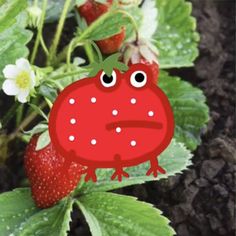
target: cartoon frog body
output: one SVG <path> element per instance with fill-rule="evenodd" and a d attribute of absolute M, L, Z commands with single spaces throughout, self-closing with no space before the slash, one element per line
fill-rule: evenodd
<path fill-rule="evenodd" d="M 91 180 L 96 181 L 96 175 L 95 170 L 98 168 L 114 168 L 115 171 L 111 178 L 121 181 L 122 177 L 130 177 L 122 168 L 137 165 L 146 161 L 150 161 L 150 169 L 145 174 L 157 177 L 158 172 L 165 173 L 165 170 L 158 165 L 158 156 L 169 144 L 173 136 L 174 130 L 174 119 L 170 104 L 166 96 L 160 88 L 151 81 L 153 81 L 152 74 L 148 66 L 141 64 L 135 64 L 130 67 L 128 71 L 122 73 L 118 70 L 114 69 L 111 76 L 107 76 L 102 70 L 94 78 L 85 78 L 74 83 L 65 88 L 59 95 L 54 104 L 50 114 L 49 125 L 49 129 L 51 140 L 57 151 L 66 158 L 68 163 L 75 162 L 87 166 L 85 181 Z"/>

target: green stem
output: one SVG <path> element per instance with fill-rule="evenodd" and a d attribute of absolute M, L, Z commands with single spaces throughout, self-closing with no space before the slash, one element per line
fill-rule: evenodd
<path fill-rule="evenodd" d="M 89 60 L 90 64 L 94 62 L 95 60 L 92 47 L 90 43 L 86 43 L 84 47 L 86 54 Z"/>
<path fill-rule="evenodd" d="M 71 67 L 70 66 L 70 62 L 71 56 L 73 49 L 74 45 L 73 45 L 75 42 L 75 40 L 72 40 L 69 45 L 66 58 L 67 68 Z"/>
<path fill-rule="evenodd" d="M 98 56 L 98 57 L 100 64 L 103 60 L 103 58 L 100 50 L 96 43 L 94 41 L 90 41 L 91 44 L 94 48 Z"/>
<path fill-rule="evenodd" d="M 48 106 L 49 106 L 50 110 L 52 108 L 53 104 L 48 98 L 44 97 L 45 101 L 46 101 Z"/>
<path fill-rule="evenodd" d="M 43 29 L 45 16 L 46 14 L 47 4 L 47 0 L 44 0 L 43 3 L 42 10 L 42 14 L 38 28 L 38 30 L 34 46 L 30 61 L 32 65 L 33 63 L 34 65 L 35 57 L 36 59 L 36 54 L 37 54 L 40 42 L 40 39 L 42 36 Z"/>
<path fill-rule="evenodd" d="M 82 70 L 78 71 L 70 72 L 58 75 L 50 78 L 50 80 L 57 80 L 62 79 L 68 76 L 73 76 L 81 74 L 85 72 L 87 72 L 87 70 Z"/>
<path fill-rule="evenodd" d="M 64 5 L 62 13 L 58 24 L 57 29 L 55 34 L 54 39 L 49 51 L 49 55 L 48 59 L 47 64 L 49 64 L 53 61 L 56 56 L 58 44 L 59 44 L 61 35 L 62 33 L 63 28 L 66 18 L 68 12 L 70 7 L 71 3 L 72 0 L 66 0 Z"/>
<path fill-rule="evenodd" d="M 18 127 L 22 119 L 23 114 L 24 106 L 22 103 L 17 110 L 16 119 L 16 127 Z"/>
<path fill-rule="evenodd" d="M 49 52 L 43 38 L 41 34 L 40 41 L 42 48 L 44 51 L 47 57 L 49 54 Z"/>
<path fill-rule="evenodd" d="M 136 37 L 136 41 L 138 41 L 139 36 L 137 23 L 135 21 L 132 15 L 130 15 L 127 11 L 121 10 L 116 11 L 119 12 L 127 16 L 134 28 Z"/>

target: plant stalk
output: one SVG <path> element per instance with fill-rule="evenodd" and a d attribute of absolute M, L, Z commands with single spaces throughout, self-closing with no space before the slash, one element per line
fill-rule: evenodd
<path fill-rule="evenodd" d="M 87 70 L 83 69 L 84 70 L 70 72 L 61 74 L 53 77 L 49 78 L 49 80 L 57 80 L 62 79 L 68 76 L 73 76 L 78 75 L 82 73 L 87 72 Z"/>
<path fill-rule="evenodd" d="M 21 130 L 24 130 L 37 116 L 38 115 L 37 112 L 33 112 L 23 120 L 19 126 L 13 133 L 9 135 L 9 141 L 10 141 L 16 138 Z M 45 107 L 46 107 L 47 103 L 45 102 L 44 102 L 39 106 L 41 110 L 42 109 Z"/>
<path fill-rule="evenodd" d="M 50 48 L 49 53 L 48 59 L 47 61 L 47 65 L 51 64 L 54 59 L 55 59 L 57 51 L 57 48 L 60 41 L 60 39 L 67 14 L 69 10 L 71 3 L 72 0 L 66 0 L 64 5 L 62 13 L 60 18 L 59 21 L 56 32 L 54 37 L 53 42 Z"/>
<path fill-rule="evenodd" d="M 42 36 L 43 29 L 45 16 L 46 14 L 47 4 L 47 0 L 44 0 L 43 3 L 42 10 L 42 14 L 38 28 L 38 30 L 34 46 L 30 61 L 31 64 L 35 64 L 34 63 L 38 50 L 39 46 Z"/>
<path fill-rule="evenodd" d="M 92 47 L 90 43 L 86 43 L 84 47 L 86 54 L 90 63 L 90 64 L 94 62 L 95 60 Z"/>

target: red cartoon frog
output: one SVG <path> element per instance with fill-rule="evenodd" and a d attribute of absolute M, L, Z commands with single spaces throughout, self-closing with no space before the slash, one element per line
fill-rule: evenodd
<path fill-rule="evenodd" d="M 173 137 L 174 127 L 174 122 L 172 110 L 168 100 L 166 96 L 159 87 L 153 83 L 152 73 L 149 67 L 143 64 L 134 64 L 124 73 L 117 69 L 113 69 L 110 76 L 101 69 L 95 77 L 82 79 L 70 85 L 61 92 L 54 104 L 50 114 L 49 125 L 49 129 L 51 140 L 58 152 L 67 159 L 68 165 L 72 162 L 76 162 L 87 167 L 85 181 L 91 180 L 96 181 L 96 175 L 95 170 L 98 168 L 113 168 L 116 170 L 110 179 L 118 178 L 120 182 L 123 176 L 129 177 L 128 173 L 123 170 L 124 167 L 134 166 L 146 161 L 150 161 L 150 168 L 147 172 L 147 175 L 153 174 L 156 178 L 158 173 L 165 173 L 165 170 L 159 166 L 157 157 L 168 145 Z"/>

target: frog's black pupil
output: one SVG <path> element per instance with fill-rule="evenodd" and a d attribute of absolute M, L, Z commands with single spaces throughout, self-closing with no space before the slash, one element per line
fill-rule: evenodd
<path fill-rule="evenodd" d="M 143 82 L 145 77 L 144 76 L 142 73 L 137 73 L 135 76 L 135 80 L 140 83 Z"/>
<path fill-rule="evenodd" d="M 104 83 L 108 84 L 112 82 L 113 80 L 113 76 L 111 75 L 110 77 L 105 74 L 104 73 L 103 78 Z"/>

